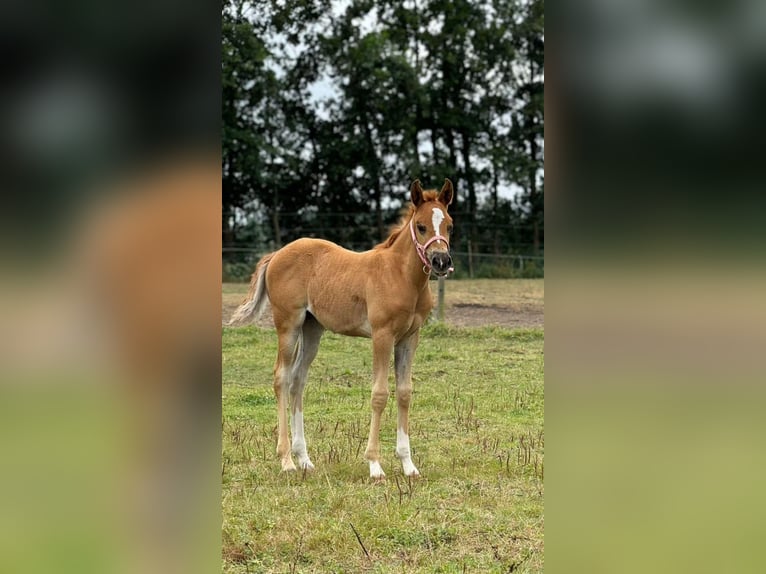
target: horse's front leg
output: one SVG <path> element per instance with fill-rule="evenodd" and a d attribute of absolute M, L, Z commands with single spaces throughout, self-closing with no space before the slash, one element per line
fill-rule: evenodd
<path fill-rule="evenodd" d="M 396 454 L 402 464 L 404 475 L 415 477 L 419 476 L 419 472 L 412 461 L 410 448 L 408 416 L 412 393 L 412 363 L 419 339 L 419 330 L 407 338 L 402 340 L 396 345 L 395 352 L 396 395 L 398 408 L 397 427 L 397 439 Z"/>
<path fill-rule="evenodd" d="M 386 405 L 389 393 L 388 386 L 388 373 L 390 358 L 393 346 L 393 338 L 388 332 L 373 332 L 373 369 L 374 373 L 371 402 L 372 415 L 368 442 L 364 457 L 369 463 L 370 477 L 374 479 L 380 479 L 386 476 L 380 465 L 380 444 L 379 439 L 381 415 Z"/>

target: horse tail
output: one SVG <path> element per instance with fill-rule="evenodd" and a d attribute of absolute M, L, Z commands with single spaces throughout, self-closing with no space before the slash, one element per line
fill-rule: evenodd
<path fill-rule="evenodd" d="M 252 276 L 248 293 L 229 321 L 227 325 L 235 325 L 250 322 L 260 316 L 263 312 L 269 299 L 268 291 L 266 285 L 266 272 L 268 265 L 275 253 L 270 253 L 263 257 L 259 262 Z"/>

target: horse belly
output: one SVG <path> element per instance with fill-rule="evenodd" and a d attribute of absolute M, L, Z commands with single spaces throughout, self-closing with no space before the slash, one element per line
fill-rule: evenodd
<path fill-rule="evenodd" d="M 336 333 L 350 336 L 367 337 L 371 337 L 371 326 L 366 313 L 339 314 L 330 312 L 320 306 L 316 307 L 309 302 L 308 310 L 319 322 L 322 326 L 331 331 Z"/>
<path fill-rule="evenodd" d="M 371 337 L 371 326 L 368 320 L 366 318 L 363 323 L 355 327 L 339 333 L 350 336 L 367 337 L 367 338 Z"/>

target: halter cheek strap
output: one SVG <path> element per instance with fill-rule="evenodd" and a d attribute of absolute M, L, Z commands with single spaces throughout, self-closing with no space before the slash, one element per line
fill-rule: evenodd
<path fill-rule="evenodd" d="M 426 249 L 433 243 L 437 241 L 443 241 L 449 250 L 449 243 L 447 238 L 441 235 L 435 235 L 424 244 L 420 244 L 417 240 L 414 228 L 413 220 L 410 220 L 410 226 L 411 236 L 416 249 L 417 254 L 424 265 L 424 272 L 429 275 L 432 267 L 426 256 Z M 451 266 L 448 270 L 448 272 L 454 272 L 454 267 Z"/>

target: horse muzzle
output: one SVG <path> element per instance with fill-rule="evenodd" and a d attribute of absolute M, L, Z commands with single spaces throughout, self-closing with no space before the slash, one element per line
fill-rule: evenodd
<path fill-rule="evenodd" d="M 446 276 L 451 268 L 453 267 L 453 261 L 448 251 L 434 251 L 431 255 L 430 262 L 433 272 L 440 276 Z"/>

